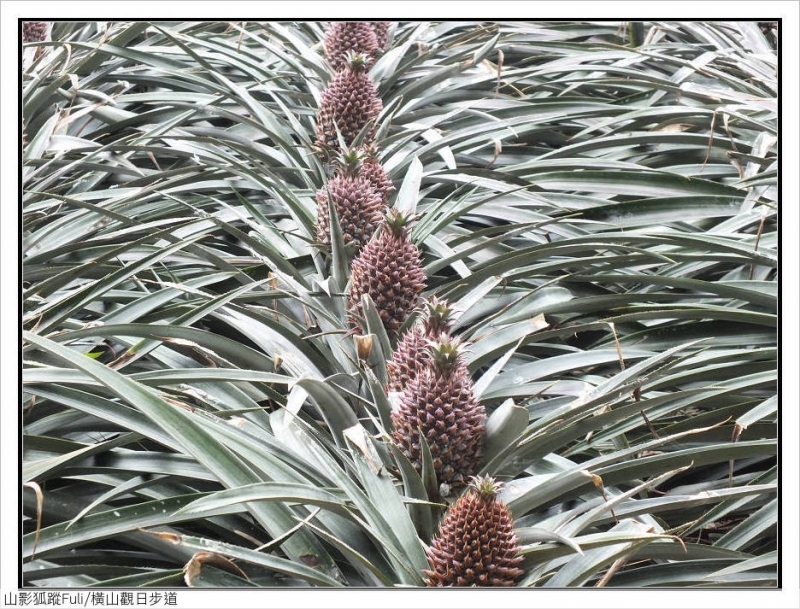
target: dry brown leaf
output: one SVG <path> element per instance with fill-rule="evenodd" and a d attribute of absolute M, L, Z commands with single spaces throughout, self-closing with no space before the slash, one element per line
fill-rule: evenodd
<path fill-rule="evenodd" d="M 42 523 L 43 501 L 43 493 L 40 485 L 33 481 L 25 482 L 23 486 L 32 489 L 36 495 L 37 501 L 37 507 L 36 511 L 37 515 L 37 522 L 33 547 L 31 554 L 31 561 L 35 556 L 36 548 L 39 541 Z"/>
<path fill-rule="evenodd" d="M 229 559 L 219 554 L 205 551 L 201 551 L 194 554 L 184 567 L 184 581 L 188 587 L 193 587 L 193 583 L 200 575 L 204 565 L 211 565 L 248 580 L 246 574 L 235 564 Z"/>

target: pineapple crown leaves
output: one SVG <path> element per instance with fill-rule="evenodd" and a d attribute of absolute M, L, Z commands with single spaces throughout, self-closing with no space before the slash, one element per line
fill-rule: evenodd
<path fill-rule="evenodd" d="M 441 299 L 435 296 L 432 296 L 421 304 L 422 323 L 427 333 L 436 333 L 441 334 L 449 331 L 454 321 L 453 316 L 455 311 L 446 299 Z"/>
<path fill-rule="evenodd" d="M 490 476 L 472 476 L 468 489 L 472 490 L 478 494 L 483 499 L 488 501 L 496 498 L 503 485 L 503 483 Z"/>
<path fill-rule="evenodd" d="M 346 69 L 350 69 L 354 71 L 365 71 L 369 69 L 372 58 L 366 53 L 353 51 L 349 51 L 344 56 Z"/>
<path fill-rule="evenodd" d="M 412 213 L 394 208 L 390 208 L 387 212 L 383 224 L 392 234 L 399 236 L 407 233 L 410 224 L 416 220 L 416 216 Z"/>
<path fill-rule="evenodd" d="M 363 161 L 366 155 L 362 149 L 356 148 L 349 149 L 344 147 L 337 161 L 342 167 L 349 168 L 358 168 Z"/>
<path fill-rule="evenodd" d="M 427 340 L 428 349 L 431 356 L 431 360 L 435 368 L 441 371 L 445 371 L 453 369 L 462 363 L 462 359 L 465 349 L 465 345 L 458 337 L 453 337 L 446 333 L 441 333 L 438 337 Z"/>
<path fill-rule="evenodd" d="M 336 145 L 320 142 L 313 143 L 311 149 L 334 169 L 341 169 L 344 173 L 355 175 L 366 158 L 374 155 L 373 131 L 377 121 L 373 119 L 368 120 L 348 145 L 347 141 L 337 120 L 333 118 L 330 124 L 336 135 Z"/>
<path fill-rule="evenodd" d="M 350 169 L 355 169 L 361 166 L 367 160 L 378 160 L 378 149 L 374 142 L 363 142 L 359 144 L 343 144 L 338 152 L 332 160 L 332 164 L 337 168 Z"/>
<path fill-rule="evenodd" d="M 387 233 L 396 239 L 403 240 L 407 240 L 413 244 L 410 233 L 410 224 L 416 220 L 418 216 L 411 212 L 398 210 L 396 207 L 386 208 L 386 214 L 373 235 L 373 239 L 378 239 L 383 234 Z"/>
<path fill-rule="evenodd" d="M 339 151 L 332 160 L 332 165 L 337 172 L 341 172 L 347 175 L 356 176 L 359 172 L 364 162 L 370 154 L 365 146 L 348 146 L 341 138 Z"/>

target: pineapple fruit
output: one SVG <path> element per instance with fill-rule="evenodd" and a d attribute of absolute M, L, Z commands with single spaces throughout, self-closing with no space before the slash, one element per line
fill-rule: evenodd
<path fill-rule="evenodd" d="M 344 173 L 336 176 L 329 180 L 325 187 L 317 192 L 317 240 L 323 246 L 330 246 L 330 231 L 329 204 L 333 202 L 341 228 L 345 245 L 353 244 L 356 252 L 362 248 L 371 238 L 382 218 L 383 198 L 366 177 Z"/>
<path fill-rule="evenodd" d="M 22 43 L 32 43 L 41 42 L 49 40 L 50 23 L 38 21 L 26 21 L 22 23 Z M 34 49 L 26 49 L 23 58 L 23 66 L 29 65 L 30 61 L 34 60 L 40 56 L 45 52 L 45 47 L 39 46 Z"/>
<path fill-rule="evenodd" d="M 335 171 L 337 175 L 347 175 L 353 177 L 361 177 L 367 180 L 380 194 L 383 204 L 387 205 L 390 194 L 395 190 L 390 178 L 378 158 L 378 149 L 373 145 L 343 149 L 334 162 Z"/>
<path fill-rule="evenodd" d="M 37 42 L 43 41 L 47 38 L 48 22 L 32 21 L 27 21 L 22 23 L 22 39 L 24 43 Z"/>
<path fill-rule="evenodd" d="M 383 108 L 382 102 L 372 81 L 367 72 L 369 57 L 363 53 L 347 55 L 348 61 L 342 70 L 338 71 L 321 95 L 316 127 L 315 131 L 317 144 L 322 150 L 327 152 L 341 150 L 337 128 L 346 146 L 350 146 L 363 129 L 368 128 L 363 143 L 367 144 L 373 140 L 375 133 L 374 123 Z"/>
<path fill-rule="evenodd" d="M 405 387 L 399 398 L 399 406 L 391 414 L 394 430 L 391 436 L 419 473 L 422 469 L 421 435 L 429 447 L 440 494 L 446 497 L 454 490 L 462 488 L 477 471 L 485 433 L 486 421 L 485 409 L 474 396 L 470 375 L 462 357 L 462 348 L 459 340 L 444 334 L 428 344 L 429 355 L 424 367 Z"/>
<path fill-rule="evenodd" d="M 323 246 L 330 246 L 329 201 L 333 200 L 342 230 L 345 244 L 354 243 L 356 253 L 368 242 L 383 218 L 389 195 L 394 188 L 383 167 L 377 159 L 373 148 L 356 148 L 343 151 L 336 161 L 336 171 L 334 176 L 325 187 L 317 192 L 317 240 Z"/>
<path fill-rule="evenodd" d="M 515 586 L 523 573 L 519 566 L 523 562 L 515 533 L 513 517 L 508 509 L 497 497 L 500 484 L 489 477 L 478 477 L 473 480 L 469 488 L 447 512 L 427 552 L 430 569 L 424 571 L 429 586 Z"/>
<path fill-rule="evenodd" d="M 357 333 L 364 333 L 362 296 L 368 294 L 373 301 L 390 338 L 395 338 L 401 326 L 418 303 L 419 297 L 426 284 L 426 276 L 422 267 L 420 250 L 410 240 L 406 227 L 410 216 L 390 209 L 376 233 L 361 251 L 352 263 L 348 304 L 350 323 Z"/>
<path fill-rule="evenodd" d="M 383 204 L 388 206 L 389 198 L 391 194 L 395 189 L 392 182 L 383 166 L 380 162 L 377 155 L 377 149 L 373 146 L 366 146 L 358 149 L 354 152 L 359 155 L 360 163 L 357 169 L 357 173 L 367 179 L 370 183 L 381 195 Z"/>
<path fill-rule="evenodd" d="M 379 48 L 378 40 L 376 36 L 376 31 L 369 22 L 333 22 L 326 32 L 324 43 L 325 57 L 334 71 L 339 71 L 345 68 L 347 64 L 347 54 L 352 53 L 364 54 L 367 58 L 367 68 L 371 67 Z"/>
<path fill-rule="evenodd" d="M 432 297 L 421 306 L 421 318 L 406 332 L 401 337 L 393 353 L 392 358 L 387 364 L 388 383 L 386 388 L 388 392 L 398 392 L 403 391 L 410 381 L 417 377 L 420 371 L 429 367 L 430 363 L 429 341 L 434 340 L 444 333 L 449 333 L 452 325 L 452 310 L 446 300 Z"/>
<path fill-rule="evenodd" d="M 386 50 L 388 46 L 391 23 L 389 22 L 371 22 L 370 24 L 376 37 L 378 53 L 379 54 Z"/>

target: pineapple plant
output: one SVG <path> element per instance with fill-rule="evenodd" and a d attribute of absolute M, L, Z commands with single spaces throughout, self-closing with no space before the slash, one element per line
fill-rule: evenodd
<path fill-rule="evenodd" d="M 501 485 L 490 477 L 475 477 L 467 490 L 448 510 L 427 552 L 430 569 L 425 571 L 428 586 L 487 586 L 508 587 L 516 585 L 523 573 L 520 566 L 523 561 L 514 528 L 514 520 L 509 510 L 497 496 Z"/>
<path fill-rule="evenodd" d="M 383 108 L 382 102 L 372 81 L 368 74 L 369 56 L 363 53 L 348 54 L 347 63 L 342 70 L 338 71 L 321 95 L 315 131 L 317 145 L 325 151 L 340 151 L 339 133 L 346 146 L 350 146 L 365 127 L 369 127 L 363 143 L 372 142 L 375 132 L 374 122 Z"/>
<path fill-rule="evenodd" d="M 382 218 L 383 199 L 372 184 L 365 178 L 344 173 L 333 177 L 325 186 L 317 192 L 317 240 L 323 246 L 330 246 L 330 231 L 329 204 L 333 202 L 340 224 L 345 245 L 352 244 L 357 252 L 370 240 Z"/>
<path fill-rule="evenodd" d="M 420 295 L 427 283 L 419 249 L 411 241 L 406 227 L 410 219 L 409 215 L 390 209 L 373 238 L 362 249 L 352 264 L 348 302 L 349 322 L 357 333 L 364 333 L 362 296 L 369 295 L 372 299 L 390 338 L 396 337 L 402 324 L 417 305 Z"/>
<path fill-rule="evenodd" d="M 373 25 L 367 22 L 333 22 L 326 32 L 324 43 L 325 57 L 334 71 L 340 71 L 348 65 L 347 55 L 351 53 L 364 54 L 367 58 L 367 68 L 371 67 L 379 48 L 378 40 Z"/>
<path fill-rule="evenodd" d="M 422 472 L 421 436 L 427 441 L 441 496 L 447 497 L 454 490 L 462 488 L 477 471 L 485 433 L 486 421 L 485 409 L 474 396 L 470 375 L 462 357 L 462 346 L 459 340 L 445 335 L 429 343 L 429 360 L 426 367 L 411 380 L 400 395 L 398 408 L 392 411 L 393 439 L 418 471 Z"/>
<path fill-rule="evenodd" d="M 387 364 L 387 372 L 388 376 L 387 391 L 401 392 L 422 370 L 429 366 L 429 342 L 444 333 L 449 333 L 453 321 L 452 316 L 452 310 L 448 302 L 434 296 L 424 302 L 421 308 L 422 317 L 402 335 L 394 351 L 391 359 Z"/>

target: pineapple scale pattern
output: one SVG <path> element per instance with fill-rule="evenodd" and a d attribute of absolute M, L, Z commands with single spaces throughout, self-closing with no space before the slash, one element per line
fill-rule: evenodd
<path fill-rule="evenodd" d="M 377 30 L 373 24 L 366 22 L 333 22 L 327 31 L 324 42 L 326 60 L 335 71 L 339 71 L 345 68 L 347 53 L 365 54 L 368 58 L 368 67 L 372 65 L 380 47 L 377 36 Z M 385 43 L 386 39 L 383 33 L 381 40 Z"/>
<path fill-rule="evenodd" d="M 393 438 L 418 471 L 422 471 L 422 440 L 428 445 L 441 494 L 447 496 L 451 490 L 460 490 L 477 471 L 484 437 L 486 416 L 484 407 L 475 398 L 468 370 L 462 359 L 459 341 L 443 335 L 438 341 L 433 341 L 429 347 L 429 359 L 424 368 L 408 384 L 400 395 L 399 407 L 390 414 L 394 425 Z"/>
<path fill-rule="evenodd" d="M 386 388 L 388 392 L 402 392 L 421 371 L 429 367 L 430 363 L 429 342 L 439 337 L 443 334 L 449 334 L 453 322 L 452 317 L 452 310 L 448 302 L 434 296 L 424 302 L 421 308 L 421 318 L 400 337 L 391 359 L 387 364 L 387 372 L 388 380 Z"/>
<path fill-rule="evenodd" d="M 419 250 L 410 240 L 405 225 L 408 219 L 405 215 L 390 211 L 382 223 L 379 230 L 353 261 L 348 299 L 348 310 L 350 314 L 350 323 L 354 330 L 360 333 L 364 332 L 362 304 L 362 296 L 369 295 L 373 301 L 390 338 L 396 338 L 403 323 L 417 305 L 420 295 L 426 284 L 426 279 Z"/>
<path fill-rule="evenodd" d="M 508 587 L 516 585 L 524 572 L 519 568 L 523 561 L 514 531 L 513 517 L 508 509 L 496 496 L 499 485 L 490 478 L 477 478 L 470 487 L 447 512 L 427 553 L 430 569 L 425 571 L 428 586 L 482 586 Z"/>

